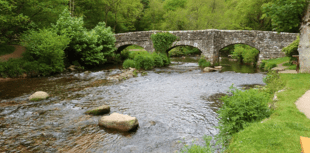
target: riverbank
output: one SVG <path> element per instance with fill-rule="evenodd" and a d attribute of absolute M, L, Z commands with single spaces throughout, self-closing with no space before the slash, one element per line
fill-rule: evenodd
<path fill-rule="evenodd" d="M 285 153 L 294 152 L 301 152 L 300 140 L 300 136 L 306 137 L 310 137 L 310 121 L 305 115 L 305 114 L 299 111 L 296 106 L 295 103 L 305 92 L 309 90 L 310 86 L 310 74 L 280 74 L 281 78 L 286 82 L 286 85 L 283 92 L 277 93 L 278 101 L 275 102 L 276 107 L 275 111 L 270 117 L 261 122 L 253 123 L 248 127 L 238 133 L 234 135 L 226 152 L 250 152 L 254 153 L 267 152 L 287 152 Z"/>

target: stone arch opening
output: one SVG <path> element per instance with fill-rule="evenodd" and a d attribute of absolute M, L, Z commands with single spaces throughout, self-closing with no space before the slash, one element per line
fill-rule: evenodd
<path fill-rule="evenodd" d="M 116 46 L 117 50 L 114 52 L 117 54 L 121 53 L 121 51 L 122 51 L 128 47 L 133 46 L 133 48 L 129 48 L 133 51 L 145 51 L 147 50 L 143 47 L 139 45 L 135 44 L 131 43 L 133 44 L 128 44 L 122 45 L 118 47 L 119 46 Z"/>
<path fill-rule="evenodd" d="M 173 46 L 166 51 L 167 54 L 171 57 L 189 56 L 198 56 L 196 55 L 200 56 L 202 53 L 201 49 L 200 49 L 197 47 L 190 45 L 175 45 Z"/>
<path fill-rule="evenodd" d="M 238 60 L 240 62 L 243 64 L 248 64 L 256 65 L 257 62 L 260 61 L 259 57 L 260 59 L 261 52 L 258 48 L 253 45 L 251 45 L 244 43 L 233 43 L 235 44 L 230 44 L 225 46 L 218 50 L 216 54 L 218 55 L 218 62 L 220 62 L 224 59 L 227 58 L 232 60 L 230 61 L 236 61 L 232 59 L 232 56 L 235 51 L 235 55 L 239 55 Z"/>

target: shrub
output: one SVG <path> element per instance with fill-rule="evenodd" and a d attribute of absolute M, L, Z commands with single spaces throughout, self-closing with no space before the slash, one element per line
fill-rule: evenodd
<path fill-rule="evenodd" d="M 136 58 L 135 57 L 135 56 L 140 55 L 146 55 L 150 54 L 146 51 L 131 51 L 129 54 L 129 58 L 132 59 Z"/>
<path fill-rule="evenodd" d="M 15 47 L 9 45 L 1 44 L 0 45 L 0 56 L 13 53 L 15 51 Z"/>
<path fill-rule="evenodd" d="M 280 74 L 279 74 L 274 71 L 270 71 L 263 80 L 267 85 L 266 91 L 267 93 L 274 94 L 275 92 L 280 90 L 281 89 L 285 86 L 285 82 L 281 79 Z"/>
<path fill-rule="evenodd" d="M 148 55 L 137 55 L 134 59 L 136 68 L 139 69 L 149 70 L 153 68 L 155 64 L 154 65 L 154 61 L 151 55 L 150 54 Z"/>
<path fill-rule="evenodd" d="M 170 60 L 168 56 L 164 53 L 161 53 L 159 54 L 163 61 L 164 66 L 168 66 L 170 64 Z"/>
<path fill-rule="evenodd" d="M 201 56 L 201 57 L 198 62 L 200 68 L 201 66 L 201 68 L 210 67 L 211 65 L 211 63 L 206 60 L 204 56 Z"/>
<path fill-rule="evenodd" d="M 120 55 L 122 60 L 125 60 L 129 58 L 129 55 L 130 53 L 128 49 L 123 49 L 125 50 L 122 50 Z"/>
<path fill-rule="evenodd" d="M 63 11 L 55 25 L 52 26 L 56 31 L 59 35 L 65 35 L 70 38 L 69 47 L 65 49 L 65 54 L 68 59 L 68 63 L 70 64 L 78 58 L 80 64 L 85 65 L 96 65 L 105 63 L 107 60 L 106 58 L 112 54 L 115 49 L 114 44 L 116 40 L 112 31 L 110 27 L 106 27 L 105 22 L 99 22 L 97 26 L 93 29 L 89 31 L 83 27 L 84 22 L 82 17 L 71 17 L 69 12 L 67 9 Z"/>
<path fill-rule="evenodd" d="M 220 131 L 219 135 L 223 137 L 229 138 L 233 134 L 234 134 L 243 129 L 249 123 L 261 120 L 271 115 L 271 111 L 268 107 L 268 104 L 270 96 L 268 93 L 254 89 L 243 91 L 239 90 L 235 88 L 231 87 L 232 96 L 227 95 L 221 98 L 223 102 L 222 108 L 218 111 L 220 120 L 219 121 L 219 127 Z"/>
<path fill-rule="evenodd" d="M 42 75 L 48 75 L 52 73 L 62 72 L 64 68 L 64 50 L 67 46 L 68 45 L 70 40 L 68 37 L 64 36 L 60 36 L 50 29 L 42 29 L 44 30 L 34 31 L 32 30 L 23 35 L 21 42 L 23 46 L 25 46 L 27 50 L 24 54 L 25 61 L 26 60 L 30 62 L 37 61 L 40 68 L 39 70 Z"/>
<path fill-rule="evenodd" d="M 134 68 L 135 68 L 135 61 L 130 59 L 126 59 L 123 63 L 123 67 L 124 69 L 128 69 L 129 67 Z"/>
<path fill-rule="evenodd" d="M 245 63 L 251 64 L 249 63 L 251 63 L 255 64 L 257 60 L 257 56 L 259 53 L 260 52 L 256 49 L 247 45 L 239 44 L 234 46 L 234 50 L 232 56 L 233 54 L 233 58 L 237 59 Z"/>
<path fill-rule="evenodd" d="M 162 53 L 166 53 L 166 52 L 171 46 L 173 42 L 177 40 L 177 36 L 174 35 L 169 33 L 170 32 L 165 32 L 167 33 L 160 33 L 152 34 L 151 37 L 154 47 L 156 51 Z"/>
<path fill-rule="evenodd" d="M 8 61 L 4 62 L 0 62 L 0 72 L 1 76 L 5 78 L 8 77 L 13 77 L 11 78 L 17 77 L 21 75 L 26 71 L 22 69 L 22 65 L 23 65 L 25 61 L 22 59 L 9 59 Z"/>
<path fill-rule="evenodd" d="M 156 67 L 160 67 L 164 66 L 164 64 L 163 60 L 160 55 L 159 55 L 155 52 L 153 53 L 152 54 L 152 58 L 154 59 L 154 63 Z"/>
<path fill-rule="evenodd" d="M 297 35 L 297 39 L 289 45 L 286 47 L 282 49 L 282 53 L 283 52 L 285 53 L 287 57 L 290 57 L 290 62 L 291 64 L 293 60 L 294 60 L 296 59 L 291 56 L 293 55 L 297 55 L 299 54 L 297 48 L 298 50 L 298 46 L 300 41 L 300 37 L 298 36 Z"/>
<path fill-rule="evenodd" d="M 264 60 L 263 59 L 259 66 L 260 69 L 264 69 L 266 64 L 266 61 Z"/>
<path fill-rule="evenodd" d="M 272 62 L 267 63 L 264 67 L 264 69 L 269 71 L 273 68 L 277 66 L 277 64 Z"/>

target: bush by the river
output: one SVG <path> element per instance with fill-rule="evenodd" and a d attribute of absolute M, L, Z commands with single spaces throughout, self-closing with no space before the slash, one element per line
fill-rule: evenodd
<path fill-rule="evenodd" d="M 154 52 L 153 54 L 152 52 L 152 57 L 154 60 L 154 64 L 156 67 L 160 67 L 164 66 L 164 62 L 162 58 L 158 53 Z"/>
<path fill-rule="evenodd" d="M 246 127 L 248 123 L 259 121 L 265 118 L 270 116 L 272 112 L 268 107 L 268 103 L 271 96 L 266 92 L 256 89 L 252 89 L 243 91 L 232 87 L 231 88 L 232 97 L 228 95 L 221 98 L 223 104 L 219 111 L 218 110 L 220 120 L 219 123 L 219 127 L 220 131 L 219 135 L 223 137 L 228 138 L 232 135 L 238 132 Z"/>
<path fill-rule="evenodd" d="M 68 64 L 73 64 L 73 61 L 78 61 L 82 65 L 88 66 L 102 64 L 107 61 L 107 57 L 111 55 L 115 49 L 114 44 L 116 40 L 112 31 L 110 27 L 106 27 L 106 24 L 103 22 L 99 22 L 97 26 L 92 30 L 88 30 L 83 26 L 84 22 L 82 17 L 71 17 L 70 12 L 66 9 L 60 15 L 58 20 L 53 27 L 59 35 L 64 35 L 70 38 L 70 42 L 68 46 L 65 50 L 66 59 Z"/>
<path fill-rule="evenodd" d="M 238 60 L 248 64 L 255 64 L 257 61 L 257 57 L 259 53 L 260 52 L 256 49 L 247 45 L 239 44 L 235 45 L 234 45 L 233 58 L 239 59 Z"/>
<path fill-rule="evenodd" d="M 130 67 L 140 69 L 149 70 L 154 68 L 155 67 L 161 67 L 166 66 L 170 64 L 170 61 L 167 55 L 155 52 L 151 54 L 145 51 L 133 51 L 129 53 L 129 58 L 124 61 L 123 64 L 123 69 L 124 67 L 126 69 Z"/>
<path fill-rule="evenodd" d="M 137 67 L 135 65 L 135 61 L 131 59 L 126 59 L 123 63 L 123 68 L 128 69 L 129 67 L 133 68 Z"/>
<path fill-rule="evenodd" d="M 40 74 L 44 75 L 48 75 L 52 73 L 56 73 L 61 72 L 63 71 L 65 66 L 64 63 L 65 53 L 64 55 L 64 50 L 67 46 L 69 44 L 70 40 L 68 37 L 64 36 L 57 35 L 52 29 L 42 29 L 44 30 L 34 31 L 29 31 L 28 33 L 24 34 L 22 38 L 21 43 L 26 48 L 26 52 L 22 55 L 26 61 L 33 62 L 31 63 L 38 67 L 37 70 L 34 69 L 33 66 L 29 66 L 31 70 L 32 71 L 37 71 L 38 70 Z"/>
<path fill-rule="evenodd" d="M 200 68 L 201 66 L 201 68 L 210 67 L 211 65 L 211 63 L 210 62 L 206 60 L 204 56 L 201 56 L 201 57 L 198 62 Z"/>

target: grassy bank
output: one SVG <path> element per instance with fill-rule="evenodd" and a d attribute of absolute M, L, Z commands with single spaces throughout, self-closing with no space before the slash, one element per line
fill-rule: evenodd
<path fill-rule="evenodd" d="M 276 103 L 276 110 L 269 118 L 264 120 L 263 123 L 259 122 L 253 123 L 248 127 L 233 136 L 233 138 L 226 152 L 255 152 L 259 153 L 264 152 L 286 152 L 284 153 L 293 152 L 300 152 L 301 150 L 300 142 L 299 137 L 302 136 L 306 137 L 310 137 L 310 120 L 302 113 L 297 109 L 295 103 L 306 91 L 310 89 L 310 74 L 281 74 L 281 78 L 286 82 L 285 91 L 277 94 L 279 99 Z"/>

